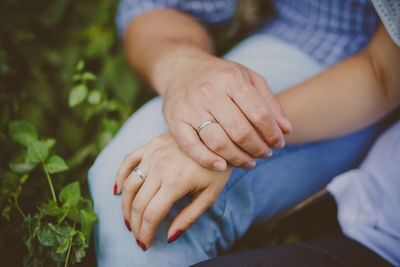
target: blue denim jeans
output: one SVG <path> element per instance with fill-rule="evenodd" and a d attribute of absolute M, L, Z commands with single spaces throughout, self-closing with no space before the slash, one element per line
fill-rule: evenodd
<path fill-rule="evenodd" d="M 157 97 L 145 105 L 128 120 L 114 139 L 101 153 L 89 172 L 89 183 L 95 209 L 99 219 L 95 229 L 96 252 L 99 266 L 186 266 L 214 257 L 227 250 L 237 239 L 241 237 L 252 224 L 266 221 L 272 217 L 289 209 L 293 206 L 324 187 L 334 176 L 351 168 L 358 164 L 372 143 L 380 128 L 374 126 L 350 136 L 329 141 L 289 146 L 279 151 L 275 151 L 271 158 L 258 160 L 255 168 L 251 170 L 235 169 L 217 201 L 201 216 L 199 220 L 176 241 L 167 245 L 167 229 L 173 218 L 191 199 L 183 198 L 175 204 L 157 230 L 152 247 L 144 252 L 137 246 L 134 236 L 125 227 L 121 210 L 121 200 L 119 196 L 113 196 L 113 188 L 116 174 L 124 156 L 167 130 L 162 111 L 163 99 Z M 272 91 L 276 93 L 305 80 L 323 70 L 323 66 L 319 64 L 297 48 L 272 37 L 257 35 L 247 39 L 227 54 L 225 58 L 238 62 L 259 73 L 266 79 Z"/>

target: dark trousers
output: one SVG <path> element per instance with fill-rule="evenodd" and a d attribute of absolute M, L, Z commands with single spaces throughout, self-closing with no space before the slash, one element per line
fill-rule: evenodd
<path fill-rule="evenodd" d="M 392 265 L 371 250 L 361 244 L 346 237 L 338 230 L 335 232 L 324 236 L 311 241 L 289 244 L 273 247 L 252 250 L 226 255 L 205 261 L 194 266 L 227 266 L 231 267 L 256 266 L 290 266 L 307 267 L 320 266 L 327 267 L 350 266 L 358 266 L 362 267 L 371 266 L 383 267 Z M 328 193 L 323 199 L 324 204 L 336 205 L 332 196 Z"/>

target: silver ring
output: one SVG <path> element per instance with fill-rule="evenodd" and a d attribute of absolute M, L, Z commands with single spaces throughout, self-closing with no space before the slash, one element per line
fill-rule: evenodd
<path fill-rule="evenodd" d="M 201 124 L 200 125 L 197 129 L 198 134 L 200 133 L 201 129 L 202 129 L 209 125 L 213 123 L 217 123 L 217 121 L 215 120 L 208 120 L 206 121 Z"/>
<path fill-rule="evenodd" d="M 146 177 L 142 171 L 137 167 L 133 169 L 135 170 L 134 171 L 136 175 L 144 181 L 145 181 Z"/>

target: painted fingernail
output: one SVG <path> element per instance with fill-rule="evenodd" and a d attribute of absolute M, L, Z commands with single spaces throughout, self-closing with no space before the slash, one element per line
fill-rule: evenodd
<path fill-rule="evenodd" d="M 124 220 L 126 226 L 129 231 L 131 231 L 131 227 L 129 221 L 128 222 L 125 218 L 125 222 Z"/>
<path fill-rule="evenodd" d="M 177 230 L 175 233 L 168 238 L 167 243 L 169 244 L 173 242 L 179 238 L 182 233 L 182 231 L 181 230 Z"/>
<path fill-rule="evenodd" d="M 272 156 L 273 152 L 272 150 L 268 150 L 267 153 L 266 151 L 262 157 L 264 158 L 268 158 Z"/>
<path fill-rule="evenodd" d="M 141 247 L 140 242 L 137 238 L 136 241 L 136 242 L 139 247 Z"/>
<path fill-rule="evenodd" d="M 213 164 L 213 169 L 217 171 L 224 171 L 226 168 L 226 162 L 219 161 L 215 161 Z"/>
<path fill-rule="evenodd" d="M 256 160 L 252 158 L 250 158 L 247 163 L 246 165 L 246 169 L 250 169 L 254 167 L 255 167 L 256 163 Z"/>
<path fill-rule="evenodd" d="M 139 241 L 141 249 L 144 251 L 148 250 L 147 249 L 146 245 Z"/>
<path fill-rule="evenodd" d="M 117 190 L 118 188 L 116 183 L 114 186 L 114 195 L 117 195 Z"/>

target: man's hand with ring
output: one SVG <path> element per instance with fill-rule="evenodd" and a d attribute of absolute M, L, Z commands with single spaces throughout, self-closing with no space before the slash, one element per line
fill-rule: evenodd
<path fill-rule="evenodd" d="M 239 64 L 205 54 L 199 56 L 196 52 L 189 60 L 182 59 L 183 63 L 177 63 L 175 67 L 171 67 L 171 74 L 177 74 L 170 80 L 164 91 L 164 114 L 170 130 L 182 150 L 194 160 L 206 168 L 214 170 L 223 170 L 227 167 L 225 160 L 234 166 L 245 168 L 251 168 L 255 166 L 255 158 L 268 158 L 272 153 L 272 149 L 281 149 L 284 145 L 284 135 L 290 132 L 291 126 L 264 80 L 261 76 Z M 214 121 L 218 123 L 209 123 L 198 132 L 198 128 L 206 121 Z M 179 70 L 179 74 L 173 71 Z"/>

